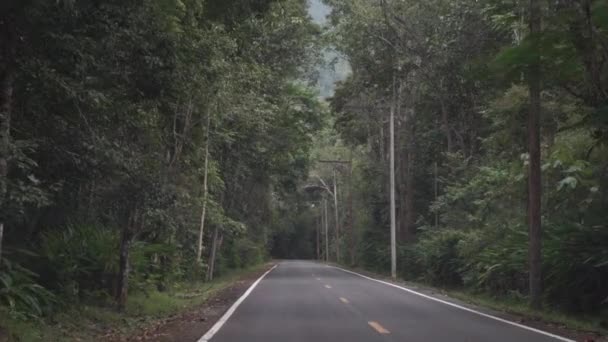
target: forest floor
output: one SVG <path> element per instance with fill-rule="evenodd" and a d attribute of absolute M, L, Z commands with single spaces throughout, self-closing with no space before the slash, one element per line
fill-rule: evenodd
<path fill-rule="evenodd" d="M 37 321 L 12 319 L 5 315 L 0 315 L 0 342 L 9 341 L 52 341 L 56 342 L 79 341 L 127 342 L 136 341 L 196 341 L 213 325 L 235 300 L 241 296 L 257 278 L 274 265 L 269 263 L 246 269 L 234 271 L 209 283 L 185 283 L 174 286 L 171 291 L 161 292 L 136 293 L 130 296 L 125 313 L 118 313 L 114 308 L 107 306 L 82 305 L 68 309 L 49 318 Z"/>
<path fill-rule="evenodd" d="M 345 269 L 376 279 L 408 288 L 414 291 L 487 314 L 514 322 L 582 342 L 608 342 L 608 313 L 595 316 L 575 315 L 547 309 L 536 311 L 530 309 L 526 301 L 522 298 L 503 298 L 493 297 L 463 289 L 445 289 L 415 282 L 407 281 L 401 279 L 393 280 L 386 275 L 359 268 L 354 268 L 343 265 L 328 263 L 333 266 Z"/>

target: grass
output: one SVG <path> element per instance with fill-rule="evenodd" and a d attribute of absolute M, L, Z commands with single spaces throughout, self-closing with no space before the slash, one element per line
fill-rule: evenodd
<path fill-rule="evenodd" d="M 248 268 L 232 271 L 208 283 L 200 282 L 187 282 L 174 284 L 167 292 L 151 291 L 141 291 L 130 294 L 125 312 L 121 313 L 115 310 L 111 303 L 104 306 L 100 305 L 72 305 L 46 319 L 33 319 L 25 320 L 11 317 L 7 312 L 0 311 L 0 341 L 54 341 L 58 342 L 67 341 L 98 341 L 101 335 L 108 334 L 119 336 L 130 335 L 139 329 L 175 314 L 200 305 L 216 293 L 229 286 L 245 274 L 260 270 L 267 266 L 263 264 Z"/>
<path fill-rule="evenodd" d="M 448 297 L 449 296 L 468 303 L 519 316 L 533 320 L 538 320 L 556 325 L 562 326 L 570 330 L 597 333 L 603 335 L 608 335 L 608 330 L 605 326 L 608 321 L 608 314 L 590 315 L 586 315 L 582 314 L 578 315 L 566 313 L 548 308 L 541 310 L 532 310 L 524 299 L 504 297 L 495 297 L 485 294 L 459 290 L 447 290 Z"/>

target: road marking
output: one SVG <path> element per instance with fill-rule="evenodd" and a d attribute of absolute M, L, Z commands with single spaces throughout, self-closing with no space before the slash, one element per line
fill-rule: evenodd
<path fill-rule="evenodd" d="M 321 281 L 321 278 L 319 277 L 315 278 L 319 281 Z"/>
<path fill-rule="evenodd" d="M 346 298 L 342 297 L 338 298 L 341 299 L 339 300 L 346 304 L 349 304 L 349 302 Z"/>
<path fill-rule="evenodd" d="M 234 313 L 238 307 L 250 294 L 263 278 L 279 265 L 276 265 L 266 272 L 253 283 L 249 288 L 226 312 L 211 328 L 211 329 L 204 334 L 197 342 L 208 342 L 222 327 Z"/>
<path fill-rule="evenodd" d="M 553 334 L 521 324 L 516 323 L 511 321 L 494 316 L 481 312 L 453 303 L 430 296 L 404 287 L 391 283 L 373 278 L 348 270 L 334 266 L 332 267 L 342 271 L 356 275 L 363 278 L 396 288 L 400 289 L 409 293 L 434 301 L 450 306 L 494 320 L 517 327 L 553 338 L 565 342 L 576 342 L 576 341 L 557 335 Z"/>
<path fill-rule="evenodd" d="M 377 322 L 373 321 L 369 321 L 368 324 L 375 330 L 380 334 L 390 334 L 390 332 Z"/>
<path fill-rule="evenodd" d="M 324 284 L 325 288 L 329 289 L 333 288 L 329 285 L 325 285 Z"/>

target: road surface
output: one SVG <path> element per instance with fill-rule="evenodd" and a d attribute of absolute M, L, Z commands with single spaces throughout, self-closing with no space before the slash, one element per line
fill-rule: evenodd
<path fill-rule="evenodd" d="M 212 336 L 206 335 L 210 342 L 368 342 L 382 341 L 431 342 L 437 341 L 466 342 L 488 341 L 495 342 L 550 342 L 561 341 L 558 337 L 527 329 L 440 302 L 335 268 L 312 262 L 296 261 L 281 263 L 263 278 L 225 321 L 215 325 L 219 330 Z M 207 340 L 204 336 L 201 341 Z"/>

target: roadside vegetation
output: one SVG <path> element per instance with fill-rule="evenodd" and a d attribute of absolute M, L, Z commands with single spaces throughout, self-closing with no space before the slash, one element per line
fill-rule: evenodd
<path fill-rule="evenodd" d="M 587 320 L 598 329 L 608 329 L 608 5 L 603 0 L 375 0 L 322 0 L 332 10 L 324 27 L 311 22 L 306 0 L 62 0 L 44 1 L 2 0 L 0 6 L 0 323 L 4 337 L 26 341 L 88 331 L 83 325 L 124 329 L 197 303 L 225 284 L 217 278 L 263 263 L 271 257 L 327 260 L 388 275 L 396 261 L 395 278 L 428 284 L 495 307 L 529 308 L 531 314 Z M 345 74 L 336 85 L 316 85 L 330 96 L 323 101 L 314 87 L 333 67 Z M 396 226 L 395 259 L 391 257 L 391 220 Z M 391 145 L 394 149 L 394 202 L 391 197 Z"/>
<path fill-rule="evenodd" d="M 298 209 L 296 185 L 307 173 L 314 132 L 325 123 L 326 110 L 308 84 L 321 29 L 310 21 L 305 0 L 269 1 L 158 0 L 146 1 L 100 1 L 78 0 L 40 1 L 7 0 L 0 3 L 0 314 L 6 335 L 28 342 L 40 335 L 51 341 L 66 328 L 78 335 L 82 322 L 98 325 L 130 325 L 135 320 L 164 315 L 208 296 L 216 277 L 263 263 L 281 243 L 282 221 Z M 197 296 L 183 300 L 174 295 L 190 288 Z"/>
<path fill-rule="evenodd" d="M 245 274 L 262 270 L 265 264 L 231 271 L 211 281 L 196 281 L 175 282 L 171 287 L 161 291 L 154 289 L 146 291 L 138 291 L 130 296 L 124 311 L 117 311 L 111 302 L 104 303 L 84 302 L 78 305 L 66 306 L 50 316 L 25 319 L 4 313 L 0 318 L 0 326 L 4 327 L 1 337 L 8 340 L 25 341 L 121 341 L 127 338 L 140 338 L 174 316 L 206 304 L 208 300 L 235 283 L 241 277 Z"/>
<path fill-rule="evenodd" d="M 320 232 L 320 257 L 384 274 L 391 274 L 390 231 L 390 111 L 395 115 L 395 189 L 396 195 L 397 277 L 463 293 L 520 308 L 526 302 L 533 312 L 546 312 L 548 316 L 567 315 L 592 322 L 597 329 L 608 329 L 608 230 L 607 223 L 608 149 L 608 63 L 608 7 L 604 1 L 583 0 L 571 1 L 462 1 L 456 0 L 406 1 L 326 0 L 332 8 L 327 36 L 352 67 L 352 74 L 340 84 L 331 100 L 334 131 L 328 130 L 315 151 L 321 160 L 342 160 L 353 164 L 318 163 L 308 184 L 328 183 L 327 190 L 311 192 L 311 200 L 328 204 L 329 250 L 325 250 L 325 209 L 315 211 Z M 333 173 L 337 173 L 339 220 L 334 220 Z"/>

